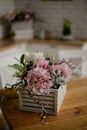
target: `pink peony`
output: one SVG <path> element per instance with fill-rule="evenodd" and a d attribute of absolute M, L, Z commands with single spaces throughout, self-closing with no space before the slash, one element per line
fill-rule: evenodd
<path fill-rule="evenodd" d="M 53 65 L 50 67 L 50 71 L 54 71 L 58 70 L 58 65 Z"/>
<path fill-rule="evenodd" d="M 69 66 L 65 63 L 60 63 L 62 64 L 58 65 L 58 71 L 59 69 L 61 73 L 65 76 L 65 80 L 68 81 L 71 79 L 72 75 L 72 71 Z"/>
<path fill-rule="evenodd" d="M 34 66 L 38 67 L 37 66 L 44 68 L 44 69 L 47 68 L 47 67 L 49 63 L 49 61 L 44 59 L 40 60 L 37 60 L 34 65 Z"/>
<path fill-rule="evenodd" d="M 27 79 L 28 88 L 34 92 L 39 95 L 40 94 L 45 94 L 49 92 L 50 88 L 52 85 L 50 79 L 50 75 L 47 70 L 40 67 L 35 67 L 37 68 L 33 69 L 32 70 L 28 72 Z"/>

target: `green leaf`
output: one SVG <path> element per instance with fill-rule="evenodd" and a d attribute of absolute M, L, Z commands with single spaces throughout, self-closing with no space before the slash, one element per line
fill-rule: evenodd
<path fill-rule="evenodd" d="M 20 78 L 20 76 L 21 76 L 19 72 L 16 72 L 13 76 L 13 77 Z"/>
<path fill-rule="evenodd" d="M 24 60 L 25 54 L 23 54 L 20 58 L 20 63 L 24 65 Z"/>
<path fill-rule="evenodd" d="M 27 69 L 23 66 L 18 64 L 13 64 L 15 65 L 11 65 L 9 66 L 21 72 L 27 71 L 25 70 Z"/>

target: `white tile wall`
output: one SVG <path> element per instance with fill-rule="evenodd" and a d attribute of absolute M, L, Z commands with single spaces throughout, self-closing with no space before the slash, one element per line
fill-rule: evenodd
<path fill-rule="evenodd" d="M 9 11 L 13 11 L 15 8 L 14 4 L 14 0 L 0 0 L 0 16 L 1 16 L 9 12 Z"/>
<path fill-rule="evenodd" d="M 14 0 L 14 4 L 13 5 L 13 0 L 0 0 L 0 14 L 4 13 L 9 10 L 12 10 L 14 8 L 19 11 L 24 9 L 25 10 L 35 11 L 37 15 L 43 19 L 44 19 L 44 23 L 42 24 L 42 28 L 51 32 L 53 37 L 61 37 L 62 28 L 63 18 L 67 18 L 71 20 L 72 22 L 72 32 L 74 37 L 77 38 L 87 38 L 87 0 L 77 0 L 67 1 L 65 2 L 60 0 L 58 1 L 51 1 L 33 0 Z M 40 24 L 36 24 L 35 31 L 37 35 L 38 29 L 39 31 L 41 27 Z"/>
<path fill-rule="evenodd" d="M 15 2 L 15 3 L 17 10 L 23 9 L 24 7 L 28 10 L 35 11 L 37 15 L 43 18 L 45 22 L 44 23 L 42 27 L 46 30 L 52 31 L 51 32 L 54 37 L 61 37 L 62 28 L 63 18 L 69 18 L 72 22 L 72 32 L 74 37 L 77 38 L 87 38 L 87 0 L 77 0 L 67 1 L 65 2 L 60 0 L 58 1 L 50 1 L 34 0 L 25 0 L 27 1 L 21 0 L 14 0 Z M 40 26 L 38 24 L 36 28 L 36 31 L 37 33 Z"/>

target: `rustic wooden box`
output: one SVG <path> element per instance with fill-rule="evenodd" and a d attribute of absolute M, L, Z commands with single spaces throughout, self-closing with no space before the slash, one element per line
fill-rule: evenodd
<path fill-rule="evenodd" d="M 41 106 L 32 99 L 32 97 L 33 95 L 33 98 L 37 101 L 39 100 L 42 105 L 43 103 L 45 110 L 46 108 L 47 114 L 51 114 L 56 115 L 58 112 L 62 104 L 66 91 L 66 85 L 63 85 L 58 88 L 60 89 L 51 89 L 51 92 L 47 95 L 38 95 L 37 97 L 37 95 L 33 93 L 31 94 L 32 96 L 30 96 L 27 89 L 21 89 L 19 92 L 19 108 L 20 110 L 34 112 L 41 113 Z"/>

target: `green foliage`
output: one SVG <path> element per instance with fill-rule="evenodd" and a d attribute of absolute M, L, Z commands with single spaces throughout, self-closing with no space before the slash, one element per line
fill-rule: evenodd
<path fill-rule="evenodd" d="M 17 34 L 15 32 L 11 32 L 10 35 L 10 37 L 13 37 Z"/>
<path fill-rule="evenodd" d="M 20 64 L 13 64 L 15 65 L 11 65 L 9 66 L 17 70 L 15 74 L 12 76 L 23 79 L 24 75 L 25 77 L 26 72 L 26 68 Z"/>
<path fill-rule="evenodd" d="M 13 76 L 20 79 L 21 80 L 23 80 L 27 72 L 26 63 L 25 64 L 24 59 L 25 55 L 23 54 L 20 58 L 20 59 L 19 61 L 16 57 L 16 60 L 20 63 L 18 64 L 9 65 L 9 67 L 11 67 L 15 69 L 16 71 L 14 75 Z"/>
<path fill-rule="evenodd" d="M 54 86 L 53 84 L 52 88 L 57 89 L 61 86 L 59 85 L 64 85 L 65 83 L 64 77 L 63 74 L 60 73 L 60 71 L 54 71 L 54 73 L 53 71 L 51 75 L 52 77 L 53 82 Z"/>
<path fill-rule="evenodd" d="M 66 36 L 71 34 L 72 33 L 71 28 L 71 21 L 67 19 L 64 19 L 63 28 L 62 34 Z"/>
<path fill-rule="evenodd" d="M 20 63 L 24 65 L 24 59 L 25 55 L 23 54 L 20 58 Z"/>
<path fill-rule="evenodd" d="M 9 67 L 11 67 L 15 69 L 16 71 L 13 76 L 17 78 L 17 80 L 18 80 L 25 85 L 26 83 L 25 77 L 26 77 L 28 71 L 30 71 L 32 69 L 33 63 L 32 61 L 29 61 L 29 63 L 25 61 L 25 54 L 22 54 L 20 58 L 19 59 L 15 58 L 18 62 L 18 64 L 9 65 Z"/>

